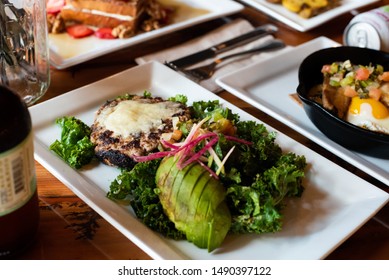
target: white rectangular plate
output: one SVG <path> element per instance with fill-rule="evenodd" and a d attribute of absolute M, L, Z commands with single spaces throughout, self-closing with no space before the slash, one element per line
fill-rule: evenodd
<path fill-rule="evenodd" d="M 375 158 L 355 152 L 346 149 L 332 141 L 319 131 L 309 119 L 302 107 L 298 105 L 296 101 L 291 98 L 290 94 L 295 93 L 298 85 L 298 69 L 300 64 L 305 57 L 317 50 L 329 47 L 339 46 L 336 42 L 324 37 L 320 37 L 316 39 L 289 50 L 276 57 L 269 58 L 253 64 L 243 69 L 241 69 L 222 77 L 216 81 L 223 88 L 245 101 L 258 108 L 291 127 L 335 154 L 389 186 L 389 161 L 384 159 Z"/>
<path fill-rule="evenodd" d="M 217 99 L 240 115 L 242 120 L 255 120 L 252 116 L 214 95 L 210 92 L 158 62 L 151 62 L 146 64 L 132 68 L 113 76 L 36 105 L 30 108 L 35 136 L 35 156 L 38 161 L 104 218 L 154 259 L 322 259 L 374 215 L 389 199 L 388 194 L 312 151 L 282 133 L 278 134 L 277 141 L 285 151 L 291 151 L 305 156 L 309 164 L 305 185 L 306 189 L 301 199 L 294 200 L 285 210 L 285 221 L 283 230 L 275 234 L 228 236 L 222 247 L 209 254 L 206 250 L 199 249 L 189 242 L 168 240 L 153 232 L 135 218 L 130 207 L 123 207 L 105 197 L 110 184 L 119 173 L 118 169 L 101 164 L 75 171 L 49 150 L 49 145 L 60 137 L 60 129 L 55 123 L 55 119 L 66 115 L 75 116 L 91 126 L 96 110 L 106 101 L 124 93 L 141 94 L 148 89 L 154 96 L 169 97 L 180 93 L 188 96 L 190 105 L 195 100 L 213 100 Z M 268 130 L 274 130 L 269 125 Z"/>
<path fill-rule="evenodd" d="M 215 1 L 203 0 L 160 0 L 161 3 L 164 3 L 175 8 L 176 12 L 171 24 L 159 29 L 137 35 L 129 38 L 109 40 L 100 39 L 94 36 L 90 36 L 86 38 L 78 39 L 74 39 L 66 33 L 60 34 L 49 34 L 49 40 L 50 60 L 52 65 L 58 69 L 63 69 L 89 60 L 148 40 L 197 24 L 237 12 L 243 9 L 242 5 L 230 0 L 219 0 Z"/>
<path fill-rule="evenodd" d="M 340 15 L 350 11 L 378 1 L 379 0 L 343 0 L 341 5 L 337 7 L 314 17 L 307 19 L 302 18 L 297 14 L 290 11 L 285 8 L 280 4 L 273 4 L 264 0 L 240 0 L 243 2 L 261 11 L 286 24 L 299 31 L 303 32 L 307 31 L 324 23 Z"/>

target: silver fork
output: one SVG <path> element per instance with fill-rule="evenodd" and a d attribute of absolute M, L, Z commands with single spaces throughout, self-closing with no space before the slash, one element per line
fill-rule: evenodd
<path fill-rule="evenodd" d="M 195 68 L 191 69 L 180 69 L 180 71 L 198 81 L 209 79 L 215 72 L 218 65 L 222 62 L 231 58 L 248 54 L 259 52 L 272 51 L 280 49 L 286 46 L 281 40 L 275 39 L 266 42 L 259 46 L 248 50 L 224 56 L 225 57 L 218 58 L 209 64 Z"/>

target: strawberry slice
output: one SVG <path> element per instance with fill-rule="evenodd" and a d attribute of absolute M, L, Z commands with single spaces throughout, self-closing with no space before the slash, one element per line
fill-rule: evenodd
<path fill-rule="evenodd" d="M 94 32 L 94 30 L 85 25 L 80 24 L 77 24 L 69 26 L 66 29 L 67 33 L 74 38 L 81 38 L 89 36 L 93 34 Z"/>
<path fill-rule="evenodd" d="M 46 12 L 50 14 L 56 14 L 60 12 L 61 10 L 65 5 L 65 0 L 47 0 L 46 7 Z"/>
<path fill-rule="evenodd" d="M 112 29 L 107 27 L 102 27 L 104 28 L 100 28 L 95 31 L 95 36 L 101 39 L 116 39 L 116 37 L 112 35 Z"/>

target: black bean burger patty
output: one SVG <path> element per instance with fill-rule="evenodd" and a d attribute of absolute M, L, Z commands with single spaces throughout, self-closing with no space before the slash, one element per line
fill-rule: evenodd
<path fill-rule="evenodd" d="M 92 126 L 91 141 L 96 145 L 95 150 L 96 156 L 104 163 L 108 165 L 124 168 L 132 167 L 135 163 L 132 157 L 146 155 L 157 150 L 162 135 L 173 131 L 173 119 L 178 118 L 181 122 L 190 119 L 190 109 L 181 103 L 170 101 L 157 97 L 150 98 L 141 96 L 125 96 L 107 102 L 99 108 L 96 114 L 94 123 Z"/>

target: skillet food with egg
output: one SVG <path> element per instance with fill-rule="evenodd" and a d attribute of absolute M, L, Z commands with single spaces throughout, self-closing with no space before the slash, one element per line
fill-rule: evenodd
<path fill-rule="evenodd" d="M 340 118 L 357 126 L 370 130 L 382 133 L 389 134 L 389 71 L 384 71 L 383 66 L 378 64 L 362 65 L 353 64 L 349 59 L 345 61 L 335 62 L 331 64 L 323 65 L 321 72 L 323 73 L 323 83 L 314 86 L 309 92 L 308 97 L 322 105 L 326 109 L 334 113 Z"/>

